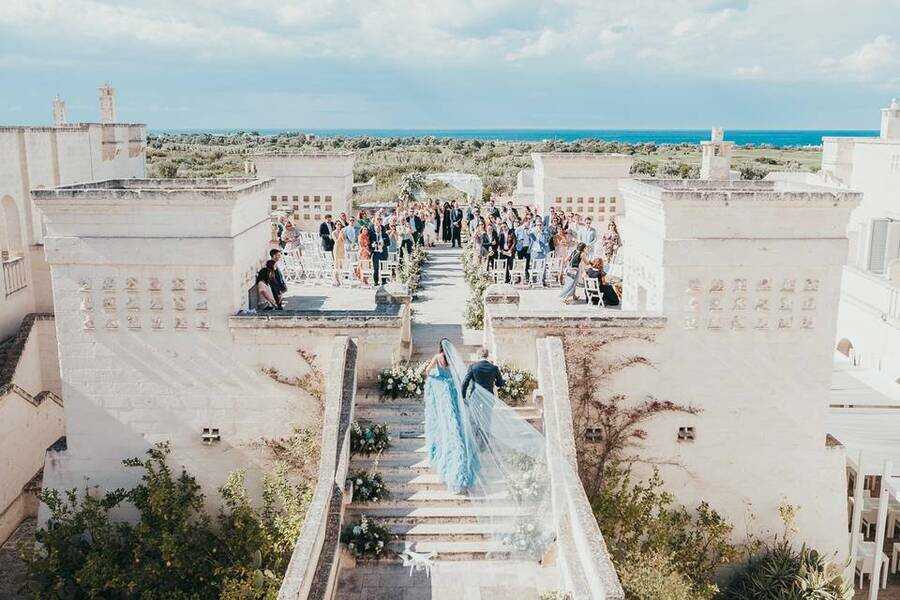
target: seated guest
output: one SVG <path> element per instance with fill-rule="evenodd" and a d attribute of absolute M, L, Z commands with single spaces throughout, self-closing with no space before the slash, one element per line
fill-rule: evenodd
<path fill-rule="evenodd" d="M 574 301 L 576 290 L 580 280 L 582 271 L 582 265 L 587 259 L 587 254 L 588 250 L 587 245 L 583 243 L 579 243 L 566 259 L 565 268 L 565 282 L 560 296 L 565 304 L 570 304 Z"/>
<path fill-rule="evenodd" d="M 597 280 L 599 289 L 605 306 L 619 306 L 620 300 L 613 286 L 605 282 L 603 259 L 599 258 L 594 258 L 585 272 L 585 278 Z M 599 299 L 595 297 L 590 300 L 595 305 L 599 303 Z"/>
<path fill-rule="evenodd" d="M 282 308 L 282 298 L 287 289 L 286 283 L 279 263 L 282 257 L 282 252 L 278 249 L 270 249 L 270 260 L 266 262 L 266 267 L 272 269 L 274 274 L 274 282 L 271 287 L 271 290 L 276 302 L 278 308 Z"/>
<path fill-rule="evenodd" d="M 264 311 L 273 310 L 277 308 L 277 302 L 272 290 L 275 280 L 274 271 L 268 267 L 268 260 L 267 266 L 259 270 L 256 279 L 256 285 L 258 296 L 257 310 Z"/>

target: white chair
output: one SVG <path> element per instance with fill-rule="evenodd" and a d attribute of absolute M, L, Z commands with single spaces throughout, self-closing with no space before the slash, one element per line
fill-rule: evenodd
<path fill-rule="evenodd" d="M 359 262 L 359 270 L 361 285 L 366 286 L 374 286 L 374 275 L 372 261 L 370 258 Z"/>
<path fill-rule="evenodd" d="M 598 301 L 597 306 L 601 307 L 605 306 L 600 288 L 599 287 L 599 283 L 597 279 L 592 277 L 586 277 L 584 280 L 584 288 L 587 302 L 591 303 L 591 302 L 595 297 Z"/>
<path fill-rule="evenodd" d="M 394 270 L 397 265 L 388 260 L 379 260 L 379 284 L 383 285 L 392 281 L 395 276 Z"/>
<path fill-rule="evenodd" d="M 526 269 L 527 261 L 524 259 L 515 259 L 513 262 L 513 266 L 510 272 L 510 282 L 514 284 L 518 283 L 522 285 L 526 284 Z"/>
<path fill-rule="evenodd" d="M 413 571 L 425 571 L 428 577 L 431 577 L 431 572 L 434 567 L 434 560 L 436 553 L 432 551 L 426 553 L 422 552 L 417 552 L 413 550 L 407 545 L 404 550 L 399 555 L 403 562 L 403 567 L 410 566 L 409 576 L 412 576 Z"/>
<path fill-rule="evenodd" d="M 871 583 L 873 579 L 873 574 L 875 546 L 875 542 L 861 542 L 858 551 L 855 571 L 859 578 L 859 586 L 862 587 L 864 575 L 869 575 Z M 888 571 L 891 561 L 887 555 L 882 552 L 880 570 L 881 588 L 884 589 L 887 583 Z"/>
<path fill-rule="evenodd" d="M 555 258 L 547 263 L 546 264 L 546 281 L 555 286 L 562 285 L 562 279 L 564 271 L 563 268 L 563 258 Z"/>
<path fill-rule="evenodd" d="M 495 264 L 494 268 L 490 275 L 494 282 L 495 283 L 505 283 L 507 274 L 505 261 L 497 260 Z"/>
<path fill-rule="evenodd" d="M 530 269 L 527 274 L 527 281 L 529 285 L 539 284 L 544 287 L 545 283 L 545 274 L 547 263 L 547 259 L 535 259 L 532 263 Z"/>

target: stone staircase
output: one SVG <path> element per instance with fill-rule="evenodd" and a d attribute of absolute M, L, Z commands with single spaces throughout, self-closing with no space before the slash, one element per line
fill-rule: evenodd
<path fill-rule="evenodd" d="M 452 493 L 429 466 L 424 439 L 424 403 L 420 400 L 380 400 L 378 390 L 361 390 L 357 397 L 355 417 L 358 421 L 366 420 L 376 423 L 387 423 L 392 437 L 392 447 L 377 457 L 353 456 L 350 467 L 352 471 L 374 469 L 381 474 L 390 493 L 390 498 L 373 503 L 352 503 L 348 506 L 346 519 L 351 522 L 363 514 L 377 519 L 388 527 L 396 537 L 389 547 L 390 553 L 380 561 L 398 561 L 396 554 L 408 547 L 418 552 L 436 552 L 436 560 L 447 561 L 505 559 L 509 555 L 495 536 L 504 530 L 505 517 L 512 513 L 509 498 L 499 497 L 489 502 L 474 502 L 466 496 Z"/>

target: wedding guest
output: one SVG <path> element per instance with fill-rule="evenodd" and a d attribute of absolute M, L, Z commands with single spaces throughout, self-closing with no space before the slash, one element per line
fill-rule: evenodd
<path fill-rule="evenodd" d="M 566 227 L 564 227 L 561 221 L 557 218 L 556 220 L 555 233 L 553 237 L 554 243 L 554 256 L 563 257 L 567 257 L 570 249 L 570 235 Z"/>
<path fill-rule="evenodd" d="M 594 252 L 594 248 L 597 238 L 597 231 L 592 225 L 592 221 L 590 217 L 586 217 L 580 231 L 579 240 L 587 245 L 589 251 L 588 253 L 590 257 Z"/>
<path fill-rule="evenodd" d="M 607 264 L 611 263 L 621 245 L 621 241 L 615 220 L 611 218 L 608 227 L 601 240 L 605 260 Z"/>
<path fill-rule="evenodd" d="M 347 250 L 347 245 L 346 236 L 344 230 L 349 228 L 349 225 L 345 226 L 341 226 L 341 222 L 339 220 L 334 231 L 334 235 L 335 241 L 333 250 L 334 264 L 334 270 L 333 281 L 334 285 L 340 285 L 340 274 L 343 269 Z"/>
<path fill-rule="evenodd" d="M 372 267 L 372 247 L 369 228 L 365 227 L 360 230 L 358 239 L 359 247 L 359 263 L 356 269 L 356 275 L 360 282 L 365 285 L 369 284 L 368 280 L 363 270 L 363 267 Z"/>
<path fill-rule="evenodd" d="M 292 220 L 288 219 L 284 224 L 283 232 L 281 236 L 282 242 L 282 248 L 289 252 L 297 248 L 300 244 L 300 233 L 297 227 L 294 226 Z"/>
<path fill-rule="evenodd" d="M 571 304 L 574 300 L 577 285 L 580 279 L 582 263 L 586 260 L 588 249 L 586 244 L 579 242 L 575 249 L 569 255 L 566 260 L 565 267 L 565 282 L 560 296 L 565 304 Z"/>
<path fill-rule="evenodd" d="M 450 215 L 451 229 L 451 247 L 461 247 L 461 237 L 463 216 L 463 212 L 459 207 L 458 202 L 454 202 Z"/>
<path fill-rule="evenodd" d="M 319 231 L 319 236 L 321 240 L 322 250 L 325 252 L 332 252 L 334 245 L 333 233 L 334 229 L 334 225 L 332 221 L 332 216 L 329 214 L 325 214 L 324 221 L 320 224 Z"/>
<path fill-rule="evenodd" d="M 278 304 L 272 289 L 275 282 L 274 270 L 268 267 L 269 260 L 266 267 L 261 268 L 258 272 L 255 283 L 258 295 L 257 310 L 265 311 L 278 309 Z"/>
<path fill-rule="evenodd" d="M 510 283 L 510 272 L 513 267 L 513 263 L 515 255 L 516 238 L 514 232 L 510 231 L 506 223 L 501 223 L 500 228 L 498 255 L 499 259 L 504 263 L 505 273 L 505 282 Z"/>
<path fill-rule="evenodd" d="M 613 286 L 605 282 L 604 269 L 604 261 L 600 258 L 596 258 L 590 262 L 590 266 L 585 270 L 585 277 L 597 280 L 599 289 L 605 306 L 619 306 L 620 300 Z M 599 299 L 595 297 L 590 301 L 594 304 L 599 304 Z"/>
<path fill-rule="evenodd" d="M 280 214 L 274 213 L 277 215 L 272 222 L 273 231 L 272 232 L 272 241 L 278 243 L 284 249 L 285 243 L 283 238 L 285 229 L 284 216 Z"/>
<path fill-rule="evenodd" d="M 437 232 L 440 227 L 440 222 L 437 210 L 432 208 L 427 211 L 428 217 L 424 234 L 424 244 L 429 247 L 434 247 L 437 240 Z"/>
<path fill-rule="evenodd" d="M 388 249 L 390 242 L 387 232 L 382 226 L 380 222 L 376 222 L 374 229 L 374 234 L 371 240 L 372 248 L 373 274 L 376 286 L 380 281 L 380 262 L 388 259 Z"/>
<path fill-rule="evenodd" d="M 443 242 L 451 242 L 452 235 L 451 230 L 451 206 L 449 202 L 445 202 L 442 207 L 441 222 L 441 238 Z"/>
<path fill-rule="evenodd" d="M 530 228 L 527 221 L 523 218 L 519 223 L 518 227 L 515 229 L 517 258 L 526 260 L 526 272 L 528 272 L 530 267 L 530 256 L 531 258 L 530 246 L 532 242 Z"/>
<path fill-rule="evenodd" d="M 499 243 L 499 239 L 493 225 L 489 223 L 486 227 L 482 243 L 487 246 L 487 252 L 488 270 L 493 270 L 498 256 Z"/>

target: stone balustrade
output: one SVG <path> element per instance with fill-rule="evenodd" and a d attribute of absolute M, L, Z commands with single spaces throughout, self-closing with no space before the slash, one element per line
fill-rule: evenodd
<path fill-rule="evenodd" d="M 279 600 L 323 599 L 332 597 L 338 565 L 339 541 L 344 505 L 344 484 L 349 463 L 350 439 L 349 435 L 357 383 L 357 345 L 348 336 L 334 338 L 327 371 L 331 374 L 327 382 L 319 467 L 315 491 L 278 595 Z"/>
<path fill-rule="evenodd" d="M 558 558 L 565 588 L 575 600 L 619 600 L 625 597 L 589 502 L 577 473 L 577 459 L 562 339 L 555 337 L 547 337 L 536 342 L 538 366 L 537 375 L 543 410 L 543 420 L 552 493 L 553 515 L 556 525 Z"/>

